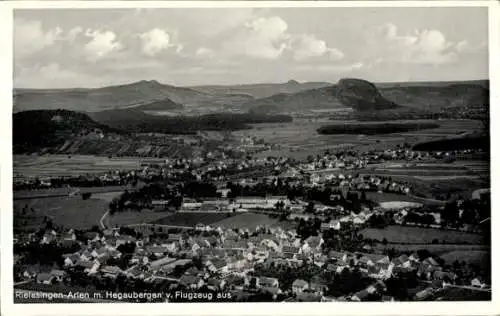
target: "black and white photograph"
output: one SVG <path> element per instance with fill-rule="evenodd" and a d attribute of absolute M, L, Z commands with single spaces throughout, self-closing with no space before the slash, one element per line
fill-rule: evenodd
<path fill-rule="evenodd" d="M 116 6 L 17 7 L 12 10 L 12 132 L 12 206 L 12 221 L 3 229 L 12 230 L 11 244 L 1 252 L 12 250 L 11 262 L 2 262 L 2 266 L 13 266 L 10 285 L 13 305 L 77 303 L 317 303 L 320 307 L 331 303 L 378 302 L 492 301 L 492 256 L 490 120 L 490 7 L 479 0 L 478 5 L 444 6 L 298 5 L 190 5 L 169 7 Z"/>

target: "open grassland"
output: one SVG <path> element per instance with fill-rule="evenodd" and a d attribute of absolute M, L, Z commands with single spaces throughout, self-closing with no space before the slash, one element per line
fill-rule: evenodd
<path fill-rule="evenodd" d="M 93 156 L 91 155 L 48 155 L 44 156 L 30 155 L 14 155 L 13 164 L 14 177 L 21 177 L 28 178 L 50 176 L 75 176 L 99 173 L 118 170 L 131 170 L 140 169 L 142 163 L 149 162 L 160 162 L 161 160 L 153 158 L 125 157 L 113 158 Z"/>
<path fill-rule="evenodd" d="M 473 264 L 485 269 L 489 267 L 491 258 L 491 254 L 490 251 L 478 250 L 469 250 L 465 251 L 461 250 L 456 250 L 445 253 L 440 256 L 447 264 L 451 264 L 456 260 L 465 262 L 468 264 Z"/>
<path fill-rule="evenodd" d="M 367 199 L 371 200 L 378 203 L 385 202 L 418 202 L 418 201 L 410 196 L 405 195 L 401 194 L 390 193 L 366 192 L 366 195 Z"/>
<path fill-rule="evenodd" d="M 461 195 L 469 198 L 473 192 L 478 189 L 489 187 L 489 184 L 487 180 L 483 178 L 473 177 L 453 177 L 451 178 L 435 177 L 431 180 L 416 178 L 412 182 L 412 190 L 416 196 L 432 197 L 445 196 L 449 194 L 453 196 L 457 196 Z"/>
<path fill-rule="evenodd" d="M 466 132 L 477 131 L 481 129 L 481 122 L 469 120 L 429 120 L 407 121 L 402 120 L 376 123 L 395 123 L 402 124 L 409 123 L 413 124 L 417 123 L 438 124 L 438 127 L 415 132 L 403 132 L 381 135 L 360 135 L 356 134 L 346 135 L 320 135 L 316 130 L 322 126 L 336 122 L 324 119 L 303 119 L 295 118 L 293 122 L 283 123 L 270 123 L 258 124 L 251 130 L 245 130 L 232 132 L 237 137 L 254 136 L 271 144 L 279 145 L 280 148 L 260 153 L 258 157 L 275 156 L 287 156 L 302 159 L 308 156 L 323 153 L 326 149 L 345 148 L 352 148 L 363 151 L 387 149 L 388 146 L 393 146 L 407 142 L 411 144 L 457 135 Z M 337 124 L 358 126 L 363 123 L 355 121 L 344 121 L 339 120 Z"/>
<path fill-rule="evenodd" d="M 468 245 L 446 244 L 390 244 L 384 245 L 381 243 L 377 243 L 374 248 L 379 251 L 382 251 L 390 249 L 394 249 L 398 251 L 411 252 L 415 252 L 419 250 L 427 250 L 436 255 L 443 255 L 450 252 L 455 251 L 461 251 L 465 252 L 472 251 L 480 251 L 489 252 L 491 247 L 484 245 Z"/>
<path fill-rule="evenodd" d="M 434 240 L 438 240 L 439 243 L 452 244 L 480 244 L 482 241 L 482 235 L 464 232 L 448 230 L 443 230 L 430 228 L 412 227 L 395 225 L 391 225 L 384 229 L 368 228 L 364 229 L 360 232 L 364 237 L 381 241 L 385 239 L 390 243 L 419 244 L 431 244 Z"/>
<path fill-rule="evenodd" d="M 439 127 L 439 125 L 434 123 L 411 123 L 407 122 L 403 123 L 389 123 L 367 122 L 355 124 L 344 124 L 328 125 L 320 127 L 317 131 L 318 133 L 326 135 L 349 134 L 378 135 L 385 134 L 404 133 L 427 129 L 434 129 Z"/>
<path fill-rule="evenodd" d="M 135 211 L 126 211 L 118 212 L 112 215 L 108 214 L 105 218 L 103 222 L 106 226 L 111 227 L 118 227 L 126 225 L 136 224 L 143 223 L 148 223 L 164 218 L 167 214 L 164 212 L 160 212 L 144 209 L 139 212 Z"/>
<path fill-rule="evenodd" d="M 432 296 L 428 300 L 447 301 L 489 301 L 493 298 L 491 292 L 487 291 L 480 291 L 464 288 L 449 287 L 444 289 L 443 289 Z"/>
<path fill-rule="evenodd" d="M 189 213 L 178 213 L 161 218 L 151 222 L 153 224 L 165 225 L 180 226 L 186 226 L 193 227 L 198 224 L 210 225 L 223 219 L 233 216 L 231 213 L 217 213 L 195 212 Z"/>
<path fill-rule="evenodd" d="M 268 215 L 255 213 L 243 213 L 230 218 L 224 219 L 214 224 L 220 226 L 231 228 L 235 228 L 242 229 L 244 228 L 253 229 L 258 226 L 262 225 L 262 226 L 266 225 L 272 227 L 280 226 L 284 226 L 286 222 L 280 222 L 276 219 L 271 219 Z"/>
<path fill-rule="evenodd" d="M 14 201 L 14 227 L 20 229 L 30 230 L 39 228 L 43 223 L 45 216 L 51 218 L 54 224 L 74 228 L 89 228 L 98 224 L 101 217 L 107 210 L 108 206 L 108 202 L 102 199 L 92 198 L 85 200 L 78 196 L 72 197 L 63 197 L 17 200 Z M 21 209 L 27 205 L 29 209 L 25 215 L 22 214 Z"/>

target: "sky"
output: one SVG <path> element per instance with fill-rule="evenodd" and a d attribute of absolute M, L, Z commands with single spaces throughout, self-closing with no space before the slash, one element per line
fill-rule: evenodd
<path fill-rule="evenodd" d="M 184 8 L 140 9 L 17 9 L 14 13 L 14 86 L 18 88 L 52 88 L 95 87 L 128 83 L 143 80 L 156 80 L 163 83 L 182 86 L 285 82 L 289 80 L 335 82 L 344 77 L 361 78 L 375 82 L 446 81 L 488 79 L 488 10 L 480 7 L 372 8 L 367 7 L 333 8 Z"/>

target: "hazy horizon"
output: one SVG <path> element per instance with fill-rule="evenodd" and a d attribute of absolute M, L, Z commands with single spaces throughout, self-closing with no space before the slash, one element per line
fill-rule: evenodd
<path fill-rule="evenodd" d="M 14 90 L 63 90 L 86 89 L 96 89 L 108 87 L 115 87 L 135 84 L 144 81 L 156 81 L 162 85 L 169 85 L 181 88 L 192 88 L 214 86 L 235 86 L 268 85 L 272 85 L 285 84 L 291 81 L 296 81 L 300 84 L 313 83 L 325 83 L 334 85 L 339 82 L 319 81 L 299 81 L 292 79 L 282 82 L 256 82 L 246 83 L 222 84 L 210 84 L 188 85 L 185 86 L 181 85 L 173 85 L 154 79 L 142 79 L 142 80 L 126 82 L 118 84 L 85 87 L 79 86 L 60 88 L 44 88 L 22 87 L 13 87 Z M 466 82 L 489 81 L 488 77 L 483 79 L 456 80 L 454 81 L 392 81 L 378 82 L 371 82 L 376 85 L 389 84 L 415 84 L 438 83 L 453 83 Z M 347 77 L 345 78 L 358 79 L 362 79 L 364 78 Z"/>
<path fill-rule="evenodd" d="M 293 79 L 302 82 L 337 82 L 340 78 L 352 77 L 380 83 L 399 82 L 430 82 L 488 80 L 488 9 L 484 7 L 454 7 L 330 8 L 216 8 L 108 9 L 18 9 L 14 11 L 14 84 L 16 88 L 40 89 L 89 88 L 127 84 L 143 80 L 156 80 L 165 84 L 187 87 L 206 85 L 238 85 L 264 83 L 283 83 Z M 463 23 L 468 20 L 475 23 Z"/>

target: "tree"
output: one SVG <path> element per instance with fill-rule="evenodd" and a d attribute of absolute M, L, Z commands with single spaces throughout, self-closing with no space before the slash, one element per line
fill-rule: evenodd
<path fill-rule="evenodd" d="M 314 213 L 314 206 L 315 206 L 314 202 L 310 201 L 307 206 L 305 210 L 306 213 L 310 213 L 310 214 Z"/>

